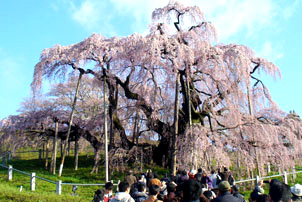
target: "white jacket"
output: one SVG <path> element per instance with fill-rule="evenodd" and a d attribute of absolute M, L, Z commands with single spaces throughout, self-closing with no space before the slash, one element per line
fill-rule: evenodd
<path fill-rule="evenodd" d="M 125 192 L 118 192 L 112 200 L 111 198 L 111 202 L 135 202 L 135 200 L 130 196 L 131 195 Z"/>

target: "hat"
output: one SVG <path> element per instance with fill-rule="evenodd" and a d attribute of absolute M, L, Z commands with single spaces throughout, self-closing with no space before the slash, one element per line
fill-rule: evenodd
<path fill-rule="evenodd" d="M 291 191 L 294 195 L 298 196 L 302 196 L 302 185 L 299 184 L 295 184 L 292 188 L 291 186 Z"/>
<path fill-rule="evenodd" d="M 220 182 L 220 184 L 218 185 L 218 189 L 222 192 L 229 191 L 231 187 L 228 181 L 224 181 Z"/>
<path fill-rule="evenodd" d="M 198 172 L 194 169 L 192 169 L 190 172 L 191 175 L 194 175 Z"/>

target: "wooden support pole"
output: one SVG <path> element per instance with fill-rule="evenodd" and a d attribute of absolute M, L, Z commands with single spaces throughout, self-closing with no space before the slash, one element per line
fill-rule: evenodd
<path fill-rule="evenodd" d="M 56 183 L 56 194 L 61 195 L 62 189 L 62 181 L 60 180 L 59 179 Z"/>
<path fill-rule="evenodd" d="M 271 171 L 271 167 L 269 162 L 267 165 L 267 173 L 270 173 Z"/>
<path fill-rule="evenodd" d="M 13 173 L 13 169 L 12 165 L 9 165 L 8 172 L 8 181 L 12 181 Z"/>
<path fill-rule="evenodd" d="M 296 172 L 295 165 L 292 169 L 292 174 L 293 172 L 292 178 L 294 183 L 296 180 Z"/>
<path fill-rule="evenodd" d="M 39 149 L 39 160 L 43 159 L 42 158 L 42 151 L 43 150 Z"/>
<path fill-rule="evenodd" d="M 118 180 L 117 189 L 116 188 L 117 192 L 119 192 L 119 188 L 120 180 Z"/>
<path fill-rule="evenodd" d="M 2 165 L 5 166 L 6 164 L 6 155 L 7 154 L 3 153 L 2 158 Z"/>
<path fill-rule="evenodd" d="M 259 185 L 260 177 L 258 176 L 256 176 L 255 181 L 255 187 L 257 187 Z"/>
<path fill-rule="evenodd" d="M 11 161 L 12 157 L 12 152 L 8 152 L 8 163 Z"/>
<path fill-rule="evenodd" d="M 31 173 L 31 177 L 30 186 L 31 191 L 35 191 L 35 181 L 36 173 Z"/>
<path fill-rule="evenodd" d="M 288 184 L 287 173 L 288 172 L 284 171 L 283 176 L 283 180 L 285 184 Z"/>

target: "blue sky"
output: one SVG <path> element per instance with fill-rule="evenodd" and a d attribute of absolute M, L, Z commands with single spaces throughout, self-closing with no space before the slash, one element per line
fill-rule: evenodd
<path fill-rule="evenodd" d="M 78 42 L 89 36 L 94 32 L 103 34 L 108 37 L 129 35 L 135 32 L 145 33 L 151 20 L 151 14 L 154 8 L 161 7 L 167 4 L 169 0 L 51 0 L 47 1 L 29 0 L 12 0 L 0 2 L 0 24 L 1 28 L 0 37 L 0 119 L 10 115 L 16 114 L 22 100 L 30 95 L 30 84 L 32 80 L 34 65 L 38 62 L 41 51 L 56 44 L 66 45 Z M 205 14 L 206 18 L 217 27 L 219 42 L 244 44 L 252 48 L 258 55 L 268 59 L 281 67 L 282 79 L 275 80 L 264 77 L 264 81 L 271 93 L 273 98 L 282 110 L 287 112 L 294 109 L 298 114 L 302 116 L 302 64 L 300 47 L 302 47 L 302 4 L 301 0 L 183 0 L 184 5 L 198 5 Z"/>

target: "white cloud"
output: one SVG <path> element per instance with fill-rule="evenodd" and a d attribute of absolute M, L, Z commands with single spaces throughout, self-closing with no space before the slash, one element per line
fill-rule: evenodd
<path fill-rule="evenodd" d="M 91 1 L 83 1 L 79 8 L 78 8 L 74 5 L 72 6 L 73 10 L 72 18 L 82 26 L 88 29 L 91 29 L 97 26 L 100 22 L 101 18 L 102 8 L 95 4 L 95 2 Z"/>
<path fill-rule="evenodd" d="M 219 38 L 223 40 L 228 39 L 244 30 L 247 36 L 251 36 L 258 33 L 262 29 L 273 24 L 277 17 L 282 16 L 285 18 L 290 16 L 298 5 L 298 0 L 291 4 L 285 4 L 284 1 L 268 0 L 210 0 L 180 0 L 178 1 L 186 5 L 195 5 L 199 6 L 206 16 L 208 20 L 212 22 L 217 29 Z M 137 20 L 131 24 L 140 32 L 147 28 L 146 22 L 151 22 L 151 13 L 155 8 L 164 6 L 170 1 L 168 0 L 111 0 L 115 8 L 120 12 L 122 12 L 128 15 L 132 15 Z"/>
<path fill-rule="evenodd" d="M 146 32 L 147 28 L 148 30 L 148 25 L 151 21 L 151 17 L 152 13 L 156 8 L 163 7 L 168 4 L 169 0 L 110 0 L 118 12 L 124 15 L 132 15 L 135 20 L 136 21 L 132 22 L 131 29 L 141 33 Z"/>
<path fill-rule="evenodd" d="M 262 30 L 277 23 L 280 18 L 286 19 L 290 17 L 299 4 L 299 0 L 290 3 L 286 1 L 274 0 L 210 0 L 180 0 L 178 1 L 186 5 L 195 5 L 199 6 L 206 16 L 207 20 L 211 21 L 217 29 L 219 38 L 223 41 L 227 40 L 239 33 L 248 36 L 254 36 Z M 107 30 L 105 31 L 111 30 L 115 33 L 118 33 L 118 27 L 114 27 L 114 24 L 119 20 L 113 17 L 117 15 L 135 19 L 128 24 L 130 31 L 144 33 L 148 29 L 148 25 L 151 21 L 151 17 L 152 11 L 156 8 L 165 6 L 170 0 L 111 0 L 107 1 L 91 0 L 82 0 L 80 6 L 75 6 L 73 1 L 69 0 L 72 11 L 72 18 L 83 27 L 89 30 Z M 66 2 L 67 0 L 60 0 Z"/>
<path fill-rule="evenodd" d="M 75 1 L 67 0 L 61 0 L 61 3 L 68 7 L 71 17 L 74 21 L 80 25 L 86 30 L 89 32 L 100 32 L 107 35 L 114 36 L 112 35 L 117 35 L 116 29 L 118 29 L 113 26 L 112 17 L 114 16 L 114 12 L 112 12 L 112 8 L 108 7 L 108 3 L 103 1 L 91 0 L 83 0 L 79 5 L 75 4 Z"/>
<path fill-rule="evenodd" d="M 100 15 L 100 11 L 101 9 L 96 6 L 92 1 L 84 1 L 79 8 L 74 11 L 72 16 L 74 20 L 84 27 L 90 29 L 96 26 L 99 22 L 101 16 Z"/>
<path fill-rule="evenodd" d="M 280 52 L 280 47 L 276 46 L 278 47 L 273 47 L 272 43 L 269 41 L 268 41 L 264 43 L 261 49 L 258 53 L 258 55 L 271 61 L 274 62 L 279 59 L 283 58 L 284 56 L 284 54 Z"/>
<path fill-rule="evenodd" d="M 276 5 L 270 0 L 262 0 L 244 1 L 234 0 L 229 2 L 229 3 L 225 5 L 221 5 L 223 8 L 216 7 L 212 14 L 210 12 L 209 14 L 212 19 L 214 24 L 217 28 L 218 32 L 218 36 L 222 39 L 227 39 L 244 30 L 246 31 L 248 35 L 251 35 L 258 32 L 262 28 L 267 25 L 270 24 L 271 20 L 276 13 Z"/>

